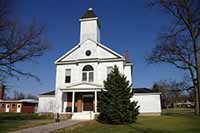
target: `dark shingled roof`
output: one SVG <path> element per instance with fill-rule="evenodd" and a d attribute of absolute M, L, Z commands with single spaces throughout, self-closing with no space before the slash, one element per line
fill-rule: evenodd
<path fill-rule="evenodd" d="M 152 93 L 156 91 L 151 90 L 153 89 L 145 88 L 133 88 L 134 92 L 137 93 Z"/>
<path fill-rule="evenodd" d="M 93 18 L 97 17 L 92 8 L 89 8 L 87 11 L 80 19 L 89 18 Z"/>
<path fill-rule="evenodd" d="M 42 95 L 55 95 L 55 91 L 50 91 L 45 93 L 39 94 Z"/>

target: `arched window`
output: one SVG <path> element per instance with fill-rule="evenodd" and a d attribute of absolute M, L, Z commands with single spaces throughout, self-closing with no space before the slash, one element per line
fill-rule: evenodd
<path fill-rule="evenodd" d="M 94 70 L 92 66 L 91 65 L 87 65 L 83 67 L 82 72 L 82 81 L 89 82 L 93 82 L 94 78 Z"/>

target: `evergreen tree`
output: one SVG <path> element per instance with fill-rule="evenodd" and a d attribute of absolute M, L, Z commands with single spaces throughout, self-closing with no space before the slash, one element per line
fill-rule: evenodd
<path fill-rule="evenodd" d="M 99 92 L 98 106 L 98 110 L 100 113 L 98 117 L 99 120 L 102 121 L 109 123 L 118 124 L 127 123 L 131 123 L 135 121 L 139 113 L 138 110 L 139 106 L 137 106 L 137 102 L 133 101 L 131 103 L 130 99 L 133 95 L 133 91 L 131 87 L 131 85 L 129 85 L 129 81 L 127 81 L 125 76 L 121 74 L 120 73 L 116 65 L 115 65 L 113 70 L 108 76 L 106 81 L 104 81 L 104 90 L 103 88 L 100 94 Z"/>

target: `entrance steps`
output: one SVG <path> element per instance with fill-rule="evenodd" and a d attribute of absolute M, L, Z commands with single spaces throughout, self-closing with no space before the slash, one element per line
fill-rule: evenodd
<path fill-rule="evenodd" d="M 94 120 L 95 118 L 95 113 L 93 112 L 75 112 L 77 113 L 73 113 L 72 116 L 72 120 Z"/>

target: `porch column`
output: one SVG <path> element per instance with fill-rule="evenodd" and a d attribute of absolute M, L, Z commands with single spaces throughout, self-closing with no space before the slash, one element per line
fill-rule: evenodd
<path fill-rule="evenodd" d="M 56 112 L 61 113 L 63 110 L 63 92 L 61 91 L 57 92 L 59 93 L 58 96 L 59 96 L 58 101 L 59 99 L 58 107 L 58 111 Z"/>
<path fill-rule="evenodd" d="M 67 99 L 68 95 L 67 97 L 67 92 L 64 92 L 63 95 L 63 112 L 66 112 L 67 104 Z"/>
<path fill-rule="evenodd" d="M 73 90 L 72 95 L 72 114 L 74 112 L 74 108 L 75 96 L 75 92 Z"/>
<path fill-rule="evenodd" d="M 97 112 L 97 91 L 95 91 L 95 112 Z"/>

